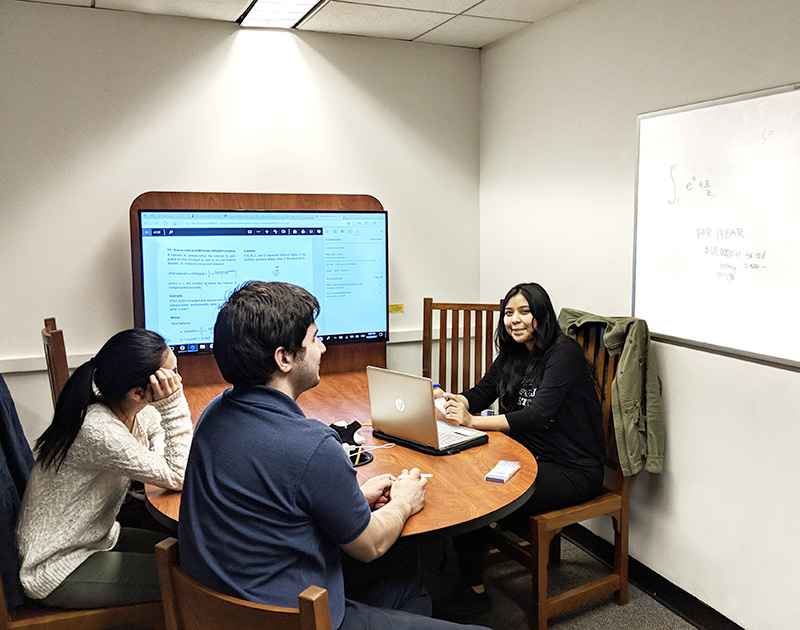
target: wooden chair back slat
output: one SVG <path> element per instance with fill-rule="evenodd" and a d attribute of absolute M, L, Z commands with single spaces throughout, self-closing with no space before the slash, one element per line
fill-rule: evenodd
<path fill-rule="evenodd" d="M 603 340 L 605 327 L 596 325 L 594 326 L 585 326 L 578 329 L 576 338 L 586 350 L 589 358 L 594 366 L 598 392 L 601 404 L 603 421 L 603 429 L 606 446 L 606 464 L 610 467 L 616 469 L 620 468 L 613 422 L 612 401 L 611 390 L 619 355 L 612 356 L 608 353 Z"/>
<path fill-rule="evenodd" d="M 447 342 L 442 340 L 441 333 L 438 345 L 439 367 L 439 374 L 447 374 Z M 442 331 L 447 331 L 447 312 L 443 310 L 440 312 L 439 323 L 439 330 Z M 442 383 L 445 387 L 447 386 L 446 382 Z M 425 355 L 425 350 L 422 351 Z M 447 338 L 445 333 L 445 340 Z"/>
<path fill-rule="evenodd" d="M 484 312 L 480 311 L 475 311 L 474 341 L 475 355 L 472 364 L 472 377 L 469 376 L 469 361 L 465 359 L 464 366 L 464 382 L 470 382 L 475 383 L 479 381 L 485 371 L 482 371 L 482 361 L 484 353 L 483 339 L 484 337 Z"/>
<path fill-rule="evenodd" d="M 222 627 L 228 630 L 249 630 L 256 628 L 263 630 L 331 630 L 328 596 L 326 589 L 314 586 L 308 587 L 298 597 L 298 608 L 277 607 L 254 603 L 220 593 L 198 583 L 180 569 L 179 562 L 178 542 L 173 538 L 168 538 L 156 545 L 156 558 L 159 572 L 167 630 L 215 630 Z"/>
<path fill-rule="evenodd" d="M 44 318 L 44 327 L 41 332 L 42 339 L 50 386 L 52 400 L 54 409 L 61 391 L 69 378 L 68 363 L 63 334 L 57 327 L 55 318 Z"/>
<path fill-rule="evenodd" d="M 461 371 L 462 375 L 461 376 L 462 382 L 469 382 L 471 375 L 471 335 L 467 332 L 472 330 L 472 311 L 464 311 L 464 333 L 462 341 L 463 355 L 461 363 L 462 367 Z M 477 350 L 476 352 L 476 360 L 477 358 Z M 477 339 L 474 340 L 477 344 Z"/>
<path fill-rule="evenodd" d="M 494 350 L 493 331 L 495 330 L 494 317 L 494 312 L 490 310 L 485 311 L 486 318 L 484 330 L 487 331 L 485 342 L 484 361 L 483 369 L 479 370 L 476 370 L 476 377 L 475 381 L 477 382 L 483 374 L 488 370 L 494 359 Z M 502 317 L 502 313 L 498 317 L 498 323 Z M 500 311 L 500 305 L 498 305 L 497 313 Z"/>
<path fill-rule="evenodd" d="M 423 303 L 423 358 L 422 375 L 439 383 L 447 391 L 458 392 L 468 389 L 480 380 L 494 360 L 494 313 L 500 311 L 500 304 L 458 303 L 435 303 L 432 298 L 424 298 Z M 438 345 L 437 358 L 438 356 L 437 371 L 433 370 L 433 343 Z M 433 325 L 434 320 L 438 321 L 438 336 L 434 336 Z M 438 317 L 434 318 L 434 311 L 438 311 Z"/>
<path fill-rule="evenodd" d="M 458 391 L 458 378 L 459 350 L 458 348 L 459 336 L 460 311 L 455 310 L 451 312 L 451 324 L 449 330 L 450 334 L 449 339 L 449 343 L 451 350 L 451 363 L 449 391 Z M 439 377 L 442 382 L 446 380 Z"/>

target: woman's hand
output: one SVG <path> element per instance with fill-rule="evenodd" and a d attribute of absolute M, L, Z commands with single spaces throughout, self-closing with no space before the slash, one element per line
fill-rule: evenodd
<path fill-rule="evenodd" d="M 145 394 L 147 402 L 150 403 L 166 398 L 180 389 L 181 385 L 181 379 L 180 375 L 173 371 L 165 368 L 159 368 L 155 373 L 150 376 L 150 381 Z"/>
<path fill-rule="evenodd" d="M 445 404 L 446 418 L 450 420 L 455 420 L 460 425 L 472 428 L 476 417 L 469 413 L 469 405 L 467 400 L 464 396 L 459 394 L 445 393 Z"/>

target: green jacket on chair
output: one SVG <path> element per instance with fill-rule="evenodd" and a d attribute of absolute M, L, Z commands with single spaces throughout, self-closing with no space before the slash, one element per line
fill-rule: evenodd
<path fill-rule="evenodd" d="M 618 454 L 621 468 L 625 476 L 634 475 L 643 469 L 652 473 L 662 473 L 664 463 L 665 431 L 661 400 L 661 384 L 650 347 L 649 331 L 645 320 L 632 317 L 607 317 L 565 307 L 559 314 L 558 323 L 568 336 L 575 337 L 575 332 L 581 325 L 589 323 L 605 323 L 604 343 L 610 355 L 621 355 L 612 387 L 612 407 Z"/>

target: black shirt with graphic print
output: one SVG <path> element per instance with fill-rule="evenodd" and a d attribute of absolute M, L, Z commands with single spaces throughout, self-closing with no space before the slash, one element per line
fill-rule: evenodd
<path fill-rule="evenodd" d="M 510 427 L 510 436 L 526 446 L 538 459 L 581 468 L 602 468 L 605 455 L 605 446 L 602 428 L 602 413 L 594 382 L 587 366 L 584 350 L 578 343 L 566 336 L 561 336 L 544 352 L 535 356 L 520 387 L 516 405 L 508 410 L 500 405 L 500 413 L 505 414 Z M 487 408 L 498 398 L 501 369 L 506 359 L 501 353 L 478 384 L 462 394 L 468 399 L 470 412 L 476 414 Z"/>

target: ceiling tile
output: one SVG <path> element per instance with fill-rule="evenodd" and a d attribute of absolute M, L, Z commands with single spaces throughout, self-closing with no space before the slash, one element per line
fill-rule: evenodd
<path fill-rule="evenodd" d="M 535 22 L 555 14 L 568 7 L 576 4 L 581 0 L 484 0 L 480 4 L 466 11 L 465 15 L 489 17 Z"/>
<path fill-rule="evenodd" d="M 241 16 L 250 4 L 250 0 L 100 0 L 94 0 L 96 8 L 144 13 L 218 20 L 233 22 Z"/>
<path fill-rule="evenodd" d="M 23 1 L 62 5 L 71 6 L 88 7 L 92 7 L 92 0 L 23 0 Z"/>
<path fill-rule="evenodd" d="M 578 0 L 325 0 L 298 28 L 302 30 L 404 40 L 476 48 L 480 48 L 522 28 L 529 23 L 539 21 L 582 1 Z M 97 8 L 157 15 L 169 15 L 235 22 L 251 4 L 251 0 L 21 0 L 23 1 Z M 260 26 L 291 27 L 291 21 L 264 24 Z M 285 0 L 273 0 L 281 3 Z"/>
<path fill-rule="evenodd" d="M 407 40 L 412 40 L 450 18 L 445 14 L 367 5 L 358 5 L 346 2 L 333 1 L 324 5 L 298 27 L 299 30 L 341 33 L 373 37 Z"/>
<path fill-rule="evenodd" d="M 456 16 L 449 21 L 418 38 L 414 41 L 474 48 L 480 48 L 496 40 L 528 26 L 527 22 L 512 21 L 466 16 Z"/>
<path fill-rule="evenodd" d="M 376 5 L 398 8 L 413 9 L 424 11 L 456 14 L 460 14 L 475 5 L 480 0 L 352 0 L 353 4 Z M 528 3 L 530 0 L 514 0 L 518 2 Z"/>

